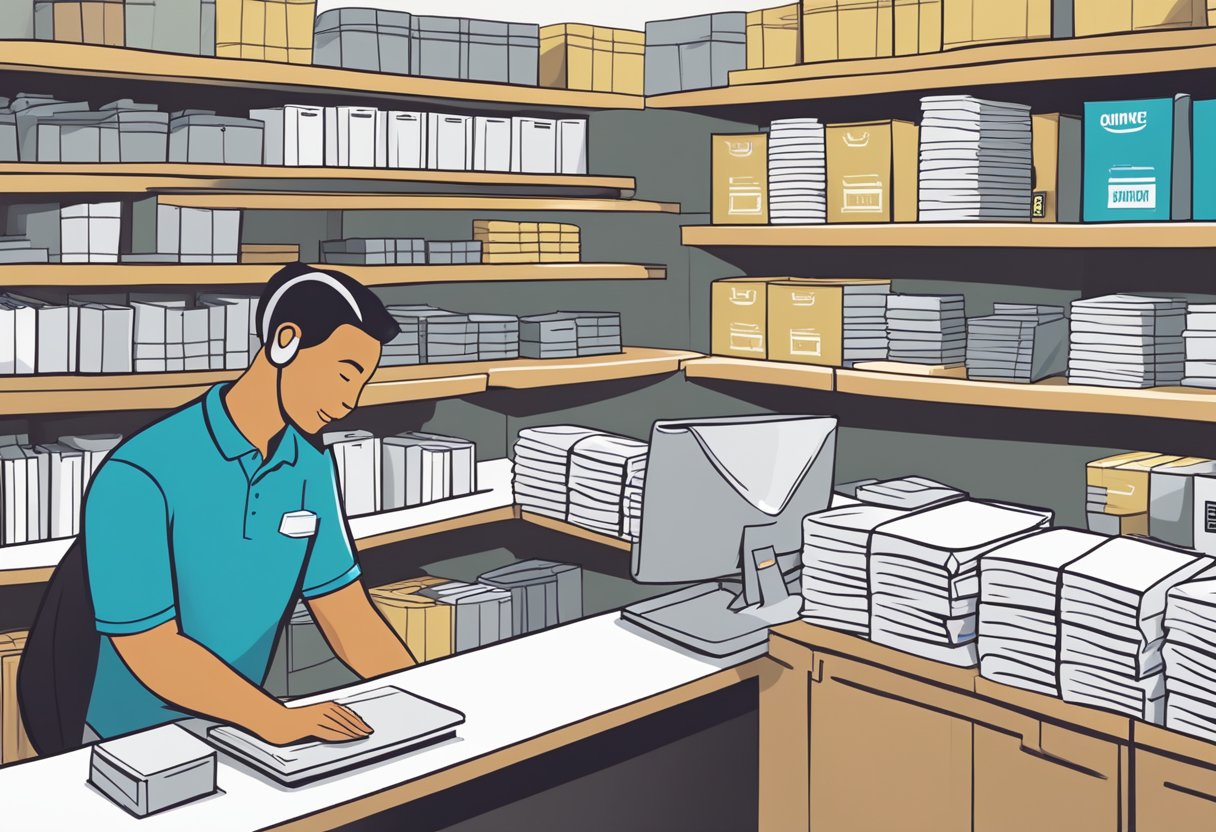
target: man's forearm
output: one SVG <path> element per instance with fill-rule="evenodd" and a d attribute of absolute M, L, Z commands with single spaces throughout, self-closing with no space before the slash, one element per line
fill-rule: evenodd
<path fill-rule="evenodd" d="M 405 669 L 417 663 L 413 655 L 377 611 L 360 584 L 355 582 L 328 595 L 310 600 L 308 604 L 330 646 L 343 662 L 362 678 L 372 678 Z"/>

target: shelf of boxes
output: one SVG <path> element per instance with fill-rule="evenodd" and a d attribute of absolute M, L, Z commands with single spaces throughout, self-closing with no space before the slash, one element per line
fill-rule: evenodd
<path fill-rule="evenodd" d="M 276 265 L 107 264 L 19 264 L 0 266 L 0 284 L 10 287 L 91 286 L 132 287 L 141 286 L 238 286 L 263 284 L 282 266 Z M 508 264 L 386 266 L 331 266 L 316 264 L 317 268 L 337 268 L 367 286 L 387 286 L 442 283 L 609 280 L 650 280 L 667 278 L 667 268 L 657 265 L 610 263 L 528 263 Z"/>
<path fill-rule="evenodd" d="M 163 164 L 113 163 L 85 164 L 32 162 L 0 164 L 0 187 L 11 193 L 76 193 L 139 194 L 168 189 L 221 188 L 256 180 L 271 184 L 284 181 L 319 180 L 335 183 L 348 182 L 375 182 L 394 185 L 417 183 L 464 186 L 590 189 L 620 192 L 630 196 L 636 188 L 636 179 L 626 176 L 602 176 L 579 174 L 545 174 L 348 167 L 311 167 L 264 165 Z"/>
<path fill-rule="evenodd" d="M 1216 223 L 1201 222 L 1155 223 L 1126 223 L 1053 224 L 1049 223 L 932 223 L 830 224 L 807 226 L 763 225 L 698 225 L 682 227 L 682 241 L 685 246 L 714 247 L 723 246 L 750 247 L 989 248 L 1068 249 L 1167 249 L 1216 248 Z"/>
<path fill-rule="evenodd" d="M 537 360 L 527 359 L 388 367 L 379 369 L 364 391 L 359 404 L 366 406 L 472 395 L 494 388 L 527 389 L 678 373 L 684 361 L 701 356 L 694 352 L 630 347 L 619 354 L 589 358 Z M 115 375 L 38 375 L 0 377 L 0 415 L 18 415 L 166 409 L 177 408 L 203 395 L 213 384 L 235 380 L 240 374 L 237 370 L 175 373 L 139 373 Z"/>
<path fill-rule="evenodd" d="M 490 104 L 592 110 L 609 109 L 642 110 L 645 104 L 641 95 L 578 91 L 529 86 L 452 80 L 243 59 L 213 58 L 102 46 L 42 41 L 4 41 L 0 54 L 0 71 L 201 85 L 301 93 L 419 99 L 473 101 Z"/>
<path fill-rule="evenodd" d="M 648 97 L 647 108 L 688 109 L 753 105 L 791 101 L 820 100 L 893 93 L 928 93 L 932 91 L 992 85 L 1015 84 L 1209 70 L 1216 60 L 1216 29 L 1192 29 L 1007 43 L 903 56 L 822 62 L 764 69 L 736 70 L 730 74 L 730 86 Z"/>
<path fill-rule="evenodd" d="M 835 389 L 835 368 L 771 361 L 762 361 L 716 356 L 711 356 L 686 362 L 684 368 L 686 378 L 764 384 L 830 392 Z"/>
<path fill-rule="evenodd" d="M 267 210 L 413 210 L 507 211 L 592 212 L 680 213 L 680 204 L 632 199 L 484 196 L 429 194 L 306 192 L 227 191 L 223 192 L 163 193 L 157 195 L 160 204 L 188 208 Z"/>

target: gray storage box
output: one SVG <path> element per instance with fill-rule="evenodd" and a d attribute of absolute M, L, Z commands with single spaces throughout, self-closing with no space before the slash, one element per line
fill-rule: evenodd
<path fill-rule="evenodd" d="M 125 45 L 130 48 L 195 55 L 213 56 L 215 52 L 215 0 L 125 0 Z"/>
<path fill-rule="evenodd" d="M 19 162 L 18 134 L 16 124 L 16 117 L 11 111 L 0 111 L 0 162 Z"/>
<path fill-rule="evenodd" d="M 482 260 L 482 254 L 481 241 L 429 241 L 427 245 L 427 263 L 434 265 L 457 265 L 480 264 Z"/>
<path fill-rule="evenodd" d="M 729 83 L 729 72 L 746 67 L 746 12 L 725 12 L 670 20 L 647 22 L 645 32 L 645 94 L 650 95 L 723 86 Z"/>
<path fill-rule="evenodd" d="M 410 75 L 457 79 L 461 78 L 462 58 L 462 27 L 463 19 L 437 16 L 415 15 L 411 25 Z"/>
<path fill-rule="evenodd" d="M 139 104 L 127 98 L 101 106 L 101 112 L 108 116 L 103 126 L 103 140 L 102 151 L 103 161 L 130 163 L 165 163 L 168 158 L 168 143 L 169 117 L 167 113 L 159 112 L 154 104 Z"/>
<path fill-rule="evenodd" d="M 318 65 L 376 72 L 380 71 L 379 47 L 377 32 L 377 10 L 368 8 L 345 8 L 325 12 L 317 17 L 314 30 L 313 64 Z"/>
<path fill-rule="evenodd" d="M 5 234 L 29 239 L 34 249 L 47 249 L 49 262 L 56 263 L 61 261 L 61 226 L 60 205 L 56 203 L 38 203 L 8 205 L 5 226 Z"/>
<path fill-rule="evenodd" d="M 4 14 L 0 16 L 0 39 L 23 40 L 31 40 L 35 38 L 34 15 L 34 0 L 9 0 L 5 5 Z"/>
<path fill-rule="evenodd" d="M 12 101 L 10 108 L 15 117 L 19 159 L 23 162 L 37 162 L 38 138 L 37 126 L 43 119 L 69 112 L 86 113 L 90 110 L 87 102 L 65 102 L 46 95 L 29 94 L 21 93 Z"/>
<path fill-rule="evenodd" d="M 321 244 L 322 259 L 324 263 L 336 265 L 365 265 L 369 266 L 382 265 L 420 265 L 426 263 L 426 244 L 424 240 L 415 238 L 368 238 L 325 241 Z"/>
<path fill-rule="evenodd" d="M 510 591 L 512 595 L 513 633 L 519 635 L 534 632 L 581 618 L 583 613 L 582 570 L 579 566 L 536 559 L 518 562 L 483 574 L 478 583 Z"/>
<path fill-rule="evenodd" d="M 217 792 L 217 754 L 211 747 L 178 725 L 164 725 L 160 727 L 97 744 L 92 747 L 89 782 L 109 799 L 136 817 L 143 817 Z"/>
<path fill-rule="evenodd" d="M 186 110 L 173 114 L 170 123 L 169 162 L 177 163 L 247 165 L 259 165 L 263 163 L 263 121 L 216 115 L 213 111 L 197 110 Z"/>
<path fill-rule="evenodd" d="M 539 25 L 436 16 L 414 15 L 411 28 L 410 74 L 424 76 L 536 86 L 538 82 L 539 50 Z"/>

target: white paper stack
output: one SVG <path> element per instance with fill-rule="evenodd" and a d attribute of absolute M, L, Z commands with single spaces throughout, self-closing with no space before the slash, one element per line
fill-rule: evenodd
<path fill-rule="evenodd" d="M 852 491 L 856 499 L 866 504 L 900 509 L 906 511 L 919 510 L 965 499 L 969 496 L 962 491 L 927 478 L 916 476 L 910 476 L 884 481 L 869 481 L 858 484 Z"/>
<path fill-rule="evenodd" d="M 526 511 L 565 521 L 568 517 L 569 505 L 568 480 L 571 450 L 580 441 L 599 435 L 600 431 L 568 425 L 522 429 L 513 451 L 513 488 L 516 502 Z"/>
<path fill-rule="evenodd" d="M 637 475 L 645 475 L 649 449 L 647 442 L 608 434 L 603 434 L 579 441 L 571 449 L 568 482 L 569 502 L 568 521 L 576 525 L 617 537 L 626 538 L 625 505 L 626 484 Z"/>
<path fill-rule="evenodd" d="M 970 379 L 1020 383 L 1034 383 L 1046 377 L 1063 373 L 1067 368 L 1068 323 L 1061 306 L 995 303 L 993 315 L 968 319 L 966 369 Z"/>
<path fill-rule="evenodd" d="M 770 222 L 774 224 L 817 224 L 826 222 L 826 145 L 824 125 L 814 118 L 793 118 L 771 122 L 768 147 L 768 169 Z"/>
<path fill-rule="evenodd" d="M 1177 585 L 1168 592 L 1165 622 L 1165 640 L 1163 648 L 1167 693 L 1165 713 L 1165 727 L 1194 735 L 1210 741 L 1216 741 L 1216 669 L 1216 577 L 1211 570 L 1205 570 L 1195 580 Z"/>
<path fill-rule="evenodd" d="M 346 516 L 352 517 L 373 513 L 380 510 L 381 466 L 381 447 L 380 440 L 367 431 L 352 431 L 330 432 L 321 435 L 325 446 L 332 450 L 337 470 L 339 487 Z"/>
<path fill-rule="evenodd" d="M 1216 304 L 1191 304 L 1187 307 L 1186 328 L 1183 334 L 1185 342 L 1185 376 L 1182 381 L 1182 385 L 1212 389 L 1216 389 Z"/>
<path fill-rule="evenodd" d="M 912 295 L 888 294 L 886 312 L 890 361 L 951 367 L 964 365 L 966 357 L 966 332 L 965 299 L 963 295 Z"/>
<path fill-rule="evenodd" d="M 625 538 L 633 542 L 638 542 L 641 538 L 642 509 L 645 478 L 644 474 L 636 474 L 626 483 L 624 501 L 625 529 Z"/>
<path fill-rule="evenodd" d="M 890 283 L 846 284 L 843 288 L 843 343 L 842 360 L 845 367 L 851 367 L 858 362 L 887 360 L 889 353 L 886 310 L 890 289 Z"/>
<path fill-rule="evenodd" d="M 1032 213 L 1032 138 L 1030 108 L 1024 105 L 983 100 L 965 94 L 923 97 L 920 138 L 919 217 L 922 222 L 941 221 L 1030 221 Z"/>
<path fill-rule="evenodd" d="M 1183 380 L 1185 348 L 1182 335 L 1185 327 L 1186 303 L 1181 299 L 1118 294 L 1076 301 L 1072 304 L 1069 364 L 1069 383 L 1124 388 L 1143 388 L 1178 385 Z"/>
<path fill-rule="evenodd" d="M 908 512 L 897 509 L 870 505 L 853 505 L 819 512 L 807 516 L 803 523 L 802 573 L 803 619 L 813 624 L 868 637 L 870 632 L 870 590 L 868 568 L 871 534 L 876 527 L 906 516 Z"/>
<path fill-rule="evenodd" d="M 1082 531 L 1061 528 L 1043 531 L 992 551 L 981 558 L 978 645 L 980 674 L 989 680 L 1059 697 L 1059 627 L 1062 575 L 1065 568 L 1105 542 L 1107 537 Z"/>
<path fill-rule="evenodd" d="M 1164 715 L 1165 680 L 1161 649 L 1164 638 L 1164 622 L 1167 593 L 1175 586 L 1189 580 L 1212 564 L 1210 558 L 1132 538 L 1118 537 L 1109 540 L 1064 570 L 1061 606 L 1060 688 L 1064 701 L 1106 708 L 1160 725 Z"/>
<path fill-rule="evenodd" d="M 979 590 L 978 561 L 985 553 L 1050 525 L 1051 511 L 964 500 L 909 515 L 876 528 L 871 539 L 870 570 L 871 603 L 870 636 L 875 642 L 957 666 L 974 666 L 978 659 L 975 641 Z"/>

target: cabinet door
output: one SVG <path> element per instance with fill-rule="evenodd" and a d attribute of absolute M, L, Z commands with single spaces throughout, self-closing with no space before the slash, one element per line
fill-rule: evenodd
<path fill-rule="evenodd" d="M 1138 749 L 1135 752 L 1135 832 L 1208 832 L 1216 828 L 1216 770 Z"/>
<path fill-rule="evenodd" d="M 1121 805 L 1122 785 L 1125 775 L 1126 746 L 1049 725 L 1042 726 L 1042 734 L 1029 739 L 1017 733 L 1008 733 L 977 724 L 974 730 L 974 828 L 986 832 L 1074 832 L 1082 829 L 1094 832 L 1120 832 L 1124 828 Z"/>
<path fill-rule="evenodd" d="M 899 830 L 903 832 L 971 832 L 971 796 L 972 730 L 970 722 L 950 712 L 951 700 L 958 695 L 929 684 L 867 666 L 823 656 L 822 680 L 810 685 L 810 827 L 813 832 L 869 832 L 873 830 Z"/>

